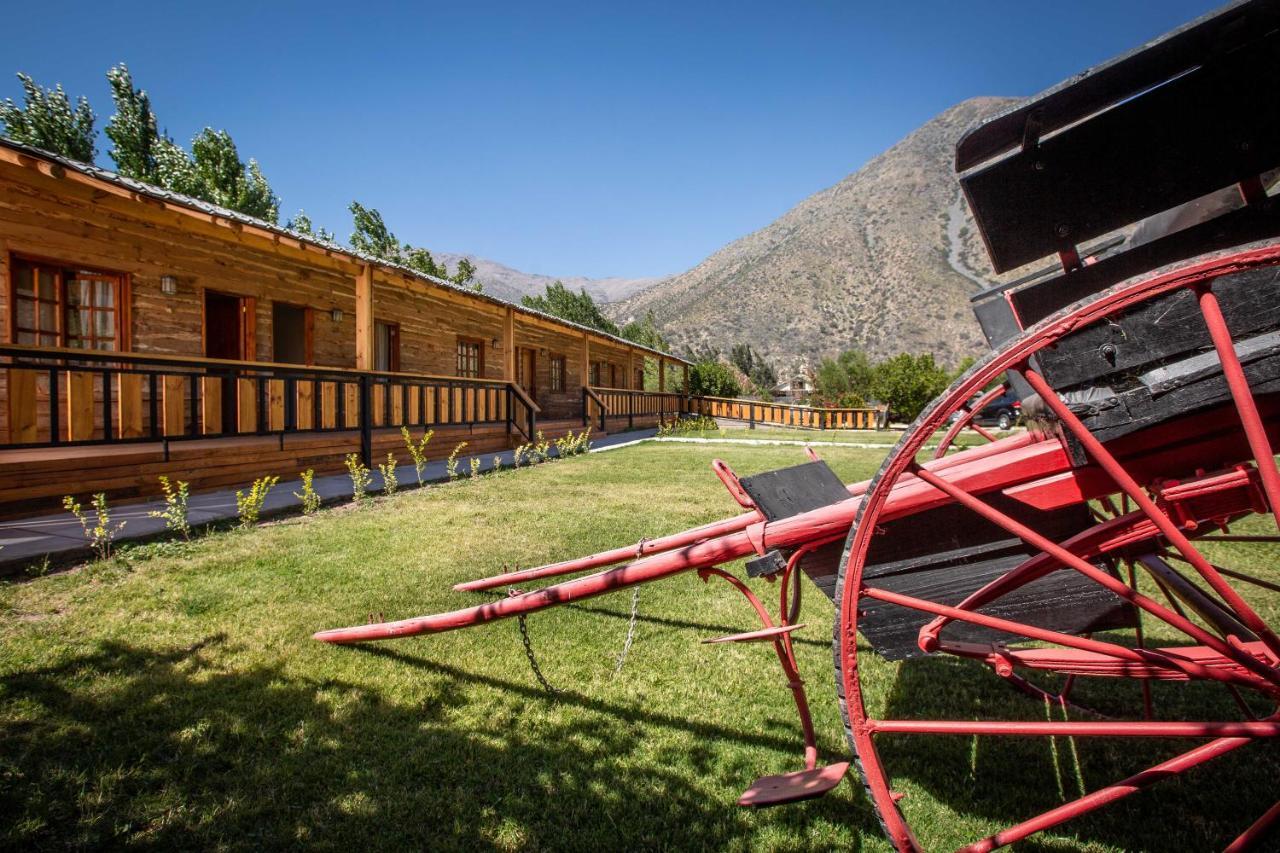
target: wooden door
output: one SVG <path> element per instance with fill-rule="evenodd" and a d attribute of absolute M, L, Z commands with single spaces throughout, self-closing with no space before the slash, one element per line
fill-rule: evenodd
<path fill-rule="evenodd" d="M 532 348 L 522 348 L 518 355 L 519 383 L 529 396 L 536 402 L 538 398 L 537 387 L 536 358 L 536 351 Z"/>
<path fill-rule="evenodd" d="M 204 355 L 208 358 L 232 360 L 251 360 L 254 352 L 255 307 L 253 298 L 232 295 L 207 290 L 204 294 Z M 219 383 L 221 432 L 236 432 L 239 425 L 239 405 L 243 390 L 242 383 L 223 378 Z M 211 432 L 211 424 L 205 424 L 205 432 Z"/>

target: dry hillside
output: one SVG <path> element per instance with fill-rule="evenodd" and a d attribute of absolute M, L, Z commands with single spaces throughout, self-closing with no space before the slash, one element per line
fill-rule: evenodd
<path fill-rule="evenodd" d="M 784 369 L 850 348 L 862 348 L 878 358 L 904 351 L 931 351 L 948 364 L 983 350 L 984 343 L 967 300 L 979 288 L 978 277 L 991 271 L 951 168 L 955 141 L 979 120 L 1013 103 L 1010 99 L 975 98 L 947 110 L 831 188 L 806 199 L 769 226 L 728 245 L 691 270 L 668 279 L 610 308 L 616 319 L 624 320 L 651 311 L 676 348 L 709 343 L 726 351 L 734 342 L 749 342 Z"/>

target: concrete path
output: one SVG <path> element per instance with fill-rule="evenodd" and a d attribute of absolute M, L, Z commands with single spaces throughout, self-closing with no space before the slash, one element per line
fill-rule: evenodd
<path fill-rule="evenodd" d="M 63 565 L 87 558 L 92 555 L 79 524 L 67 511 L 48 515 L 0 522 L 0 574 L 10 574 L 48 557 L 51 566 Z M 116 543 L 149 539 L 164 534 L 164 520 L 150 517 L 148 513 L 165 508 L 163 499 L 114 506 L 111 513 L 113 524 L 122 521 L 128 522 L 117 538 Z M 188 506 L 190 523 L 196 527 L 235 520 L 238 516 L 233 489 L 191 495 Z M 297 512 L 302 502 L 293 493 L 301 491 L 300 479 L 280 481 L 269 493 L 262 512 L 263 518 Z M 351 479 L 346 473 L 314 477 L 313 486 L 326 504 L 344 503 L 352 499 Z M 592 441 L 591 452 L 600 452 L 631 445 L 656 435 L 656 428 L 614 434 Z M 424 484 L 448 481 L 446 461 L 428 462 L 424 470 Z M 493 471 L 495 455 L 501 467 L 512 467 L 512 451 L 496 454 L 479 455 L 481 472 Z M 402 488 L 417 487 L 417 477 L 412 465 L 397 467 L 396 478 Z M 376 494 L 383 489 L 382 478 L 375 469 L 369 491 Z M 471 456 L 459 457 L 458 470 L 469 476 Z"/>

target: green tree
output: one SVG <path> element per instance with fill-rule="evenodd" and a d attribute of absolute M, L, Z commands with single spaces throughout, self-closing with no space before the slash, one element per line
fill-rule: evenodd
<path fill-rule="evenodd" d="M 821 361 L 814 376 L 814 390 L 810 397 L 811 402 L 818 405 L 849 407 L 861 407 L 873 396 L 872 384 L 876 368 L 864 352 L 856 350 L 842 352 L 836 359 L 826 358 Z"/>
<path fill-rule="evenodd" d="M 620 336 L 641 345 L 654 349 L 665 351 L 669 349 L 669 343 L 658 330 L 653 312 L 649 310 L 642 320 L 632 320 L 624 325 L 620 331 Z"/>
<path fill-rule="evenodd" d="M 122 63 L 109 69 L 107 76 L 116 110 L 104 132 L 114 145 L 109 152 L 119 174 L 150 183 L 163 185 L 159 165 L 161 139 L 148 94 L 135 86 L 127 66 Z"/>
<path fill-rule="evenodd" d="M 68 96 L 58 83 L 53 90 L 47 90 L 35 83 L 29 75 L 17 73 L 24 92 L 24 104 L 20 106 L 7 97 L 0 105 L 0 118 L 6 135 L 13 140 L 90 164 L 96 155 L 94 123 L 95 117 L 86 98 L 81 95 L 73 108 Z"/>
<path fill-rule="evenodd" d="M 729 359 L 731 363 L 741 371 L 749 379 L 755 390 L 757 396 L 768 397 L 777 382 L 776 372 L 770 363 L 753 350 L 749 344 L 739 343 L 731 347 Z"/>
<path fill-rule="evenodd" d="M 574 293 L 557 280 L 546 287 L 544 295 L 525 295 L 521 301 L 524 306 L 614 335 L 620 335 L 619 327 L 606 317 L 592 298 L 585 290 Z"/>
<path fill-rule="evenodd" d="M 932 354 L 926 353 L 918 356 L 903 353 L 877 365 L 872 384 L 873 394 L 883 403 L 887 404 L 892 415 L 900 420 L 913 421 L 931 400 L 947 388 L 951 378 L 950 372 L 935 363 Z"/>
<path fill-rule="evenodd" d="M 696 361 L 690 368 L 689 375 L 690 393 L 695 396 L 738 397 L 742 389 L 730 367 L 717 359 Z"/>
<path fill-rule="evenodd" d="M 450 281 L 460 285 L 470 285 L 476 291 L 482 291 L 484 285 L 474 281 L 475 266 L 465 258 L 459 261 L 456 272 L 451 275 L 446 264 L 437 262 L 429 250 L 403 243 L 389 230 L 379 210 L 368 208 L 353 200 L 349 208 L 353 216 L 354 229 L 349 244 L 356 250 L 392 263 L 405 266 L 423 274 Z"/>
<path fill-rule="evenodd" d="M 236 145 L 228 132 L 205 127 L 191 142 L 191 159 L 200 190 L 196 195 L 215 204 L 273 223 L 277 222 L 280 199 L 271 189 L 256 160 L 250 159 L 247 165 L 241 161 Z"/>
<path fill-rule="evenodd" d="M 336 244 L 337 240 L 333 233 L 322 227 L 316 228 L 308 215 L 303 210 L 299 210 L 297 214 L 286 222 L 285 227 L 296 232 L 323 242 Z"/>

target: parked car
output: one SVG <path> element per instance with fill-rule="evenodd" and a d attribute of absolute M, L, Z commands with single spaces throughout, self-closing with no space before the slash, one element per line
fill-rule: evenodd
<path fill-rule="evenodd" d="M 1021 400 L 1011 392 L 1007 392 L 991 401 L 978 412 L 973 421 L 984 426 L 995 426 L 1000 430 L 1008 430 L 1017 424 L 1021 415 Z M 969 401 L 972 406 L 983 394 L 977 394 Z M 952 423 L 958 418 L 960 413 L 956 411 L 949 419 Z"/>

